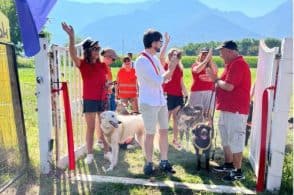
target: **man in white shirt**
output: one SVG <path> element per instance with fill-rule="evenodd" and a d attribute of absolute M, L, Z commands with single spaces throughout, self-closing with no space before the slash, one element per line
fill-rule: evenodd
<path fill-rule="evenodd" d="M 135 67 L 139 88 L 139 108 L 144 122 L 145 130 L 144 150 L 145 152 L 146 163 L 144 167 L 144 175 L 151 175 L 153 172 L 153 165 L 152 161 L 153 149 L 153 141 L 156 130 L 156 124 L 159 123 L 159 142 L 160 156 L 161 160 L 159 165 L 161 170 L 170 173 L 175 173 L 168 161 L 168 111 L 166 101 L 162 87 L 162 84 L 170 79 L 177 64 L 178 64 L 178 60 L 176 57 L 172 59 L 167 71 L 164 71 L 156 54 L 162 46 L 162 35 L 160 32 L 153 30 L 149 30 L 144 33 L 143 40 L 145 49 L 137 59 L 135 63 Z"/>

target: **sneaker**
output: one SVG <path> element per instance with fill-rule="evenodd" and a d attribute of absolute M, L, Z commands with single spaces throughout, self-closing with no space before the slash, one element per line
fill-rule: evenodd
<path fill-rule="evenodd" d="M 181 150 L 182 148 L 181 144 L 179 143 L 175 140 L 173 140 L 173 145 L 177 150 Z"/>
<path fill-rule="evenodd" d="M 233 170 L 234 170 L 234 166 L 232 164 L 228 164 L 224 163 L 226 164 L 219 166 L 213 168 L 214 171 L 217 172 L 229 172 Z"/>
<path fill-rule="evenodd" d="M 160 170 L 167 173 L 172 173 L 172 174 L 176 173 L 173 169 L 171 164 L 166 160 L 164 162 L 162 159 L 159 165 Z"/>
<path fill-rule="evenodd" d="M 241 180 L 245 179 L 245 177 L 242 172 L 242 171 L 239 172 L 235 170 L 232 171 L 227 175 L 222 178 L 223 181 L 227 182 L 231 182 L 237 180 Z"/>
<path fill-rule="evenodd" d="M 104 159 L 109 161 L 110 162 L 111 162 L 111 158 L 112 158 L 111 152 L 108 152 L 104 154 Z"/>
<path fill-rule="evenodd" d="M 86 164 L 91 164 L 93 162 L 94 158 L 93 154 L 87 154 L 87 155 L 84 161 Z"/>
<path fill-rule="evenodd" d="M 125 150 L 127 149 L 128 144 L 124 143 L 123 144 L 119 144 L 119 148 Z"/>
<path fill-rule="evenodd" d="M 145 164 L 143 170 L 143 171 L 145 175 L 149 175 L 153 174 L 154 170 L 153 167 L 153 163 L 151 162 L 149 162 Z"/>
<path fill-rule="evenodd" d="M 129 144 L 128 146 L 127 144 L 127 149 L 134 149 L 138 147 L 136 144 Z"/>

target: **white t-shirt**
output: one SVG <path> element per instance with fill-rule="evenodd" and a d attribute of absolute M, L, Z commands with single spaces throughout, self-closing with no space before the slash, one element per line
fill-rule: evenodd
<path fill-rule="evenodd" d="M 136 59 L 135 63 L 135 67 L 136 73 L 139 89 L 139 104 L 146 104 L 152 106 L 165 106 L 166 104 L 166 100 L 164 96 L 163 87 L 162 89 L 163 80 L 164 80 L 162 75 L 165 72 L 163 68 L 160 64 L 160 62 L 156 55 L 153 56 L 145 51 L 144 51 L 152 60 L 156 66 L 156 67 L 159 71 L 159 74 L 157 74 L 155 69 L 152 64 L 148 58 L 142 55 L 141 55 Z"/>

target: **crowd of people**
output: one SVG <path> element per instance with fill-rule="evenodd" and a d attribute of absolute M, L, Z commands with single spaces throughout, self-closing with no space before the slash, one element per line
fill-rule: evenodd
<path fill-rule="evenodd" d="M 83 43 L 84 57 L 79 59 L 74 45 L 75 41 L 74 28 L 63 22 L 62 27 L 69 37 L 69 52 L 74 63 L 80 71 L 83 82 L 83 110 L 87 127 L 86 135 L 87 155 L 84 161 L 89 165 L 93 160 L 93 144 L 95 128 L 97 129 L 97 138 L 103 147 L 105 159 L 109 158 L 110 149 L 104 138 L 99 125 L 99 114 L 105 110 L 115 110 L 115 100 L 118 99 L 126 105 L 130 106 L 133 114 L 141 114 L 145 126 L 144 147 L 145 164 L 143 168 L 144 175 L 152 175 L 154 171 L 153 158 L 153 142 L 155 133 L 158 127 L 160 156 L 159 169 L 165 172 L 176 173 L 168 159 L 168 150 L 169 146 L 168 139 L 169 119 L 173 118 L 173 146 L 177 149 L 181 150 L 181 144 L 178 139 L 178 132 L 176 116 L 177 112 L 185 103 L 187 99 L 189 104 L 203 107 L 205 116 L 212 125 L 212 115 L 214 102 L 216 102 L 216 109 L 220 111 L 220 117 L 218 123 L 224 155 L 224 164 L 213 169 L 218 172 L 229 172 L 222 180 L 232 181 L 244 178 L 241 167 L 242 163 L 242 154 L 245 143 L 245 133 L 247 117 L 249 111 L 251 78 L 249 66 L 238 52 L 238 47 L 234 41 L 226 41 L 217 48 L 225 64 L 224 71 L 219 78 L 217 67 L 212 58 L 212 49 L 204 48 L 199 51 L 199 56 L 191 66 L 191 72 L 193 80 L 189 95 L 183 79 L 182 51 L 177 48 L 172 48 L 166 53 L 171 36 L 167 33 L 163 34 L 155 30 L 147 30 L 143 36 L 144 51 L 140 53 L 133 63 L 132 52 L 122 58 L 122 65 L 118 72 L 116 80 L 113 77 L 110 66 L 118 57 L 115 51 L 109 47 L 101 50 L 98 41 L 88 40 Z M 160 53 L 159 58 L 156 53 Z"/>

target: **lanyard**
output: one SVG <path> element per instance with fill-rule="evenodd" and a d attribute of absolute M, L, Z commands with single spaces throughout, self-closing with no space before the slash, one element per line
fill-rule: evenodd
<path fill-rule="evenodd" d="M 151 63 L 157 75 L 159 75 L 159 68 L 155 65 L 153 61 L 150 57 L 150 56 L 145 53 L 146 52 L 142 52 L 141 54 L 148 59 Z"/>

